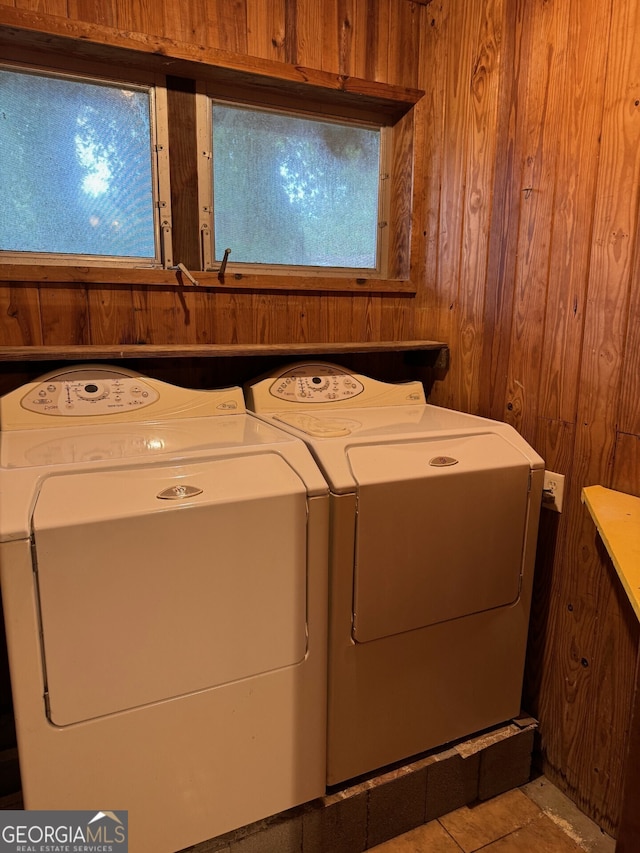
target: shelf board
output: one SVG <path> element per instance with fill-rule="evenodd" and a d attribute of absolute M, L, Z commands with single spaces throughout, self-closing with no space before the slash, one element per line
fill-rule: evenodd
<path fill-rule="evenodd" d="M 357 353 L 440 351 L 440 357 L 445 359 L 448 352 L 447 343 L 423 340 L 399 341 L 384 341 L 357 343 L 323 343 L 319 342 L 299 344 L 217 344 L 204 345 L 174 344 L 143 344 L 56 346 L 0 346 L 0 361 L 93 360 L 142 358 L 180 358 L 269 356 L 282 355 L 286 356 Z"/>
<path fill-rule="evenodd" d="M 582 499 L 589 511 L 637 617 L 640 621 L 640 497 L 624 493 L 597 485 L 582 488 Z"/>

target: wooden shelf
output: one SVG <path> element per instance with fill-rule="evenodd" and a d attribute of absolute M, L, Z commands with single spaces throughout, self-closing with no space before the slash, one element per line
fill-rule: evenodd
<path fill-rule="evenodd" d="M 349 353 L 404 352 L 431 352 L 435 357 L 438 367 L 446 367 L 448 360 L 448 348 L 445 343 L 425 340 L 395 342 L 384 341 L 357 343 L 342 342 L 336 343 L 274 344 L 259 344 L 161 345 L 143 344 L 59 346 L 4 346 L 0 347 L 0 361 L 79 360 L 129 359 L 134 358 L 196 358 L 272 356 L 279 355 L 294 357 L 305 355 L 332 355 Z"/>
<path fill-rule="evenodd" d="M 596 485 L 583 488 L 582 499 L 589 511 L 609 555 L 637 619 L 640 620 L 640 497 Z M 640 835 L 640 815 L 637 805 L 640 792 L 640 652 L 636 659 L 636 675 L 632 698 L 632 715 L 630 728 L 625 738 L 626 750 L 622 803 L 615 849 L 616 853 L 635 853 Z"/>
<path fill-rule="evenodd" d="M 640 498 L 600 486 L 591 486 L 583 489 L 582 498 L 591 515 L 636 615 L 640 621 Z"/>

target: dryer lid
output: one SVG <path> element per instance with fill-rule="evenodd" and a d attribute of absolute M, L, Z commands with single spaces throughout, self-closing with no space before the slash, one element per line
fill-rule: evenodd
<path fill-rule="evenodd" d="M 357 485 L 357 507 L 353 615 L 353 636 L 356 642 L 366 642 L 515 603 L 519 597 L 525 535 L 528 513 L 530 470 L 528 460 L 501 437 L 490 433 L 461 438 L 349 448 L 348 457 Z"/>

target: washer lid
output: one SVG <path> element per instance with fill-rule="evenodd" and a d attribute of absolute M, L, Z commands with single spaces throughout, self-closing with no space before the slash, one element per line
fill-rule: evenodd
<path fill-rule="evenodd" d="M 328 487 L 306 445 L 292 434 L 265 422 L 250 414 L 236 414 L 211 418 L 203 417 L 170 421 L 163 423 L 111 424 L 80 428 L 75 422 L 71 428 L 15 430 L 0 433 L 0 542 L 28 538 L 34 494 L 40 481 L 52 473 L 97 471 L 119 468 L 128 469 L 153 464 L 166 464 L 174 460 L 190 460 L 220 456 L 239 456 L 271 450 L 283 457 L 304 481 L 309 495 L 327 494 Z"/>
<path fill-rule="evenodd" d="M 527 459 L 501 437 L 490 433 L 466 437 L 348 448 L 348 457 L 357 485 L 357 508 L 353 616 L 353 638 L 358 642 L 366 642 L 479 612 L 513 604 L 518 599 L 528 509 L 530 469 Z"/>
<path fill-rule="evenodd" d="M 299 663 L 306 653 L 307 505 L 305 485 L 283 458 L 272 452 L 249 456 L 109 472 L 53 475 L 44 481 L 38 495 L 33 521 L 44 661 L 52 723 L 63 726 L 201 690 Z"/>

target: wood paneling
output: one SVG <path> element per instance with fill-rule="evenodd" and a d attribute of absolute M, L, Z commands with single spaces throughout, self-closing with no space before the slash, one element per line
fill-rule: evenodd
<path fill-rule="evenodd" d="M 286 6 L 295 9 L 295 44 L 296 50 L 295 57 L 290 60 L 302 65 L 316 68 L 320 67 L 322 59 L 322 42 L 318 35 L 322 31 L 323 19 L 323 10 L 321 5 L 313 0 L 287 0 Z"/>
<path fill-rule="evenodd" d="M 582 486 L 599 482 L 640 495 L 638 354 L 640 350 L 638 238 L 640 95 L 637 43 L 640 31 L 636 0 L 621 2 L 506 2 L 502 5 L 483 0 L 472 3 L 444 3 L 433 9 L 434 38 L 423 46 L 421 85 L 434 100 L 439 97 L 440 63 L 447 62 L 441 115 L 425 110 L 427 125 L 426 232 L 424 286 L 417 293 L 417 334 L 431 332 L 451 344 L 452 368 L 430 397 L 436 402 L 501 418 L 515 425 L 546 459 L 547 468 L 566 475 L 565 511 L 559 516 L 542 518 L 525 695 L 528 706 L 539 717 L 543 769 L 610 833 L 617 823 L 639 633 L 578 497 Z M 481 105 L 470 97 L 475 72 L 476 38 L 495 43 L 497 73 L 487 75 L 482 145 L 473 113 Z M 486 241 L 474 230 L 471 204 L 480 192 L 493 193 L 491 209 L 478 220 L 489 229 Z M 482 166 L 483 144 L 494 152 Z M 428 74 L 433 74 L 434 90 L 429 93 Z"/>
<path fill-rule="evenodd" d="M 6 345 L 97 343 L 292 343 L 427 338 L 449 342 L 453 366 L 433 387 L 432 401 L 512 422 L 544 457 L 548 468 L 566 475 L 565 509 L 560 516 L 543 511 L 525 688 L 525 705 L 539 717 L 542 766 L 546 773 L 610 833 L 617 825 L 639 632 L 579 497 L 583 486 L 598 483 L 640 495 L 640 51 L 640 0 L 441 0 L 427 4 L 402 0 L 186 0 L 181 4 L 110 0 L 21 0 L 0 3 L 0 20 L 29 9 L 39 30 L 76 38 L 81 54 L 89 32 L 123 49 L 128 42 L 152 53 L 161 38 L 173 40 L 184 62 L 214 61 L 214 50 L 231 51 L 298 86 L 299 65 L 339 88 L 345 75 L 426 91 L 414 112 L 412 210 L 395 200 L 391 210 L 412 222 L 411 275 L 417 294 L 280 291 L 236 291 L 177 289 L 161 281 L 77 284 L 78 275 L 61 283 L 21 283 L 19 277 L 0 283 L 0 341 Z M 3 389 L 25 380 L 19 364 L 10 375 L 3 370 Z M 398 272 L 407 265 L 405 242 L 395 245 Z M 190 366 L 195 381 L 217 372 Z M 234 65 L 234 54 L 219 54 L 220 60 Z"/>
<path fill-rule="evenodd" d="M 269 3 L 247 3 L 247 52 L 252 55 L 280 61 L 286 61 L 286 55 L 285 44 L 290 40 L 293 44 L 289 44 L 289 49 L 295 50 L 295 30 L 287 33 L 285 10 L 285 0 L 273 0 Z"/>
<path fill-rule="evenodd" d="M 436 76 L 442 80 L 443 89 L 441 146 L 438 152 L 438 173 L 429 175 L 429 181 L 439 180 L 441 189 L 437 204 L 437 235 L 435 288 L 437 301 L 433 318 L 438 334 L 444 335 L 443 340 L 455 340 L 455 355 L 448 381 L 436 389 L 432 397 L 434 402 L 447 406 L 465 408 L 465 404 L 457 399 L 460 373 L 460 355 L 464 345 L 460 328 L 462 320 L 460 296 L 463 232 L 465 216 L 467 153 L 473 126 L 471 77 L 480 27 L 481 3 L 450 3 L 442 5 L 448 10 L 439 21 L 441 51 L 437 61 L 444 64 Z M 430 63 L 426 62 L 423 71 L 427 87 Z"/>
<path fill-rule="evenodd" d="M 42 341 L 44 345 L 54 345 L 62 339 L 74 344 L 88 344 L 91 340 L 88 316 L 87 297 L 86 289 L 78 286 L 74 287 L 55 286 L 40 288 L 40 313 L 42 325 Z"/>
<path fill-rule="evenodd" d="M 554 216 L 549 257 L 549 274 L 540 378 L 540 414 L 544 417 L 570 422 L 575 419 L 582 333 L 584 320 L 594 202 L 600 147 L 599 131 L 601 126 L 604 94 L 604 70 L 607 66 L 608 36 L 612 2 L 591 2 L 586 8 L 584 0 L 574 0 L 569 4 L 566 36 L 563 46 L 565 56 L 560 97 L 560 120 L 567 130 L 553 141 L 558 147 L 553 208 Z"/>
<path fill-rule="evenodd" d="M 6 288 L 0 288 L 0 345 L 22 345 L 31 346 L 43 344 L 42 333 L 42 323 L 40 315 L 39 290 L 36 285 L 18 282 Z"/>
<path fill-rule="evenodd" d="M 63 16 L 67 14 L 67 9 L 68 5 L 67 0 L 39 0 L 35 3 L 31 0 L 15 0 L 15 2 L 9 2 L 5 5 L 14 6 L 18 8 L 34 9 L 35 5 L 37 11 L 50 15 L 59 15 Z"/>
<path fill-rule="evenodd" d="M 617 426 L 621 405 L 620 388 L 627 328 L 633 249 L 630 235 L 636 234 L 637 220 L 640 122 L 634 119 L 629 92 L 640 78 L 635 40 L 640 29 L 639 5 L 636 1 L 611 5 L 606 77 L 603 81 L 603 120 L 592 125 L 600 140 L 594 194 L 588 263 L 583 280 L 573 280 L 576 287 L 584 286 L 586 295 L 576 396 L 576 432 L 567 505 L 567 533 L 556 556 L 563 571 L 558 582 L 559 608 L 552 625 L 547 657 L 541 663 L 547 675 L 539 708 L 550 734 L 559 722 L 563 736 L 546 737 L 546 754 L 550 775 L 563 780 L 578 803 L 589 808 L 602 825 L 613 830 L 618 820 L 623 765 L 626 752 L 625 734 L 630 723 L 630 687 L 633 681 L 638 634 L 626 629 L 626 602 L 620 600 L 616 579 L 612 576 L 578 496 L 583 485 L 611 485 Z M 575 360 L 565 361 L 569 381 L 575 369 Z M 570 703 L 565 687 L 572 686 Z"/>
<path fill-rule="evenodd" d="M 99 289 L 88 289 L 88 309 L 91 320 L 91 342 L 96 345 L 113 343 L 130 344 L 135 343 L 133 296 L 131 289 L 118 287 L 108 288 L 104 287 Z"/>
<path fill-rule="evenodd" d="M 471 119 L 466 147 L 464 214 L 461 249 L 458 323 L 460 347 L 452 380 L 457 387 L 457 397 L 468 411 L 477 411 L 479 407 L 479 385 L 476 378 L 479 372 L 483 349 L 482 327 L 477 320 L 483 315 L 487 277 L 489 224 L 491 219 L 492 187 L 496 156 L 496 126 L 499 86 L 494 82 L 500 78 L 502 58 L 500 52 L 504 26 L 504 0 L 494 0 L 481 9 L 478 37 L 473 49 L 471 70 L 469 111 Z"/>
<path fill-rule="evenodd" d="M 79 20 L 109 27 L 117 27 L 118 23 L 118 5 L 117 0 L 67 0 L 68 17 L 72 20 Z M 35 3 L 27 7 L 36 11 L 42 11 L 35 8 L 39 4 Z"/>
<path fill-rule="evenodd" d="M 140 0 L 136 3 L 132 3 L 127 0 L 116 0 L 116 16 L 118 29 L 125 32 L 136 32 L 145 31 L 151 33 L 163 34 L 165 30 L 164 17 L 164 10 L 165 4 L 156 0 Z"/>

